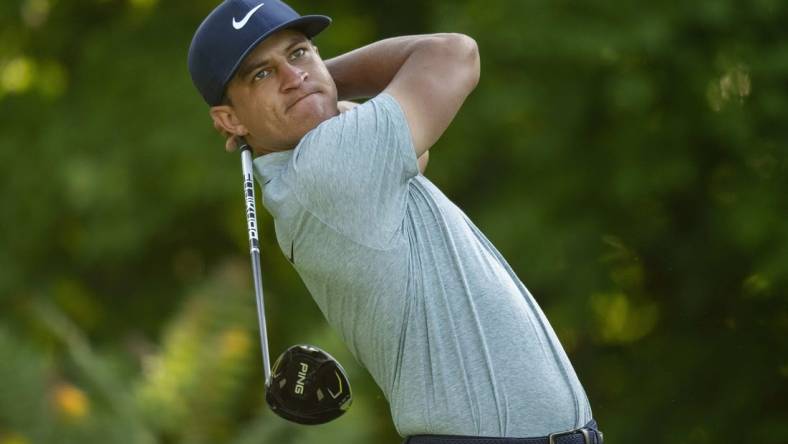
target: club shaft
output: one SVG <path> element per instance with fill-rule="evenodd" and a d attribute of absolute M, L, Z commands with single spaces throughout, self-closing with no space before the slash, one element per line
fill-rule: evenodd
<path fill-rule="evenodd" d="M 252 165 L 252 153 L 247 144 L 241 148 L 242 168 L 244 180 L 244 194 L 246 205 L 246 212 L 252 270 L 257 307 L 264 373 L 266 384 L 270 379 L 270 363 L 264 306 L 263 287 L 260 259 L 260 245 L 258 233 L 255 204 L 254 179 Z"/>

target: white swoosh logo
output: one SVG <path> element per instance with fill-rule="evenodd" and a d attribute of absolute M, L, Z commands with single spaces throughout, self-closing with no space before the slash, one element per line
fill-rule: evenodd
<path fill-rule="evenodd" d="M 260 8 L 265 5 L 262 3 L 255 7 L 247 13 L 245 17 L 241 21 L 237 21 L 234 16 L 232 24 L 234 29 L 239 30 L 243 28 L 247 23 L 251 16 Z"/>

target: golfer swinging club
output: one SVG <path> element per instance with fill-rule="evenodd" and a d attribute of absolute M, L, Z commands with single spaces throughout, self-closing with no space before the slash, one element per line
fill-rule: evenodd
<path fill-rule="evenodd" d="M 208 105 L 215 127 L 228 137 L 227 150 L 233 150 L 241 136 L 253 150 L 255 175 L 263 187 L 263 203 L 274 219 L 278 245 L 293 265 L 331 326 L 337 330 L 352 353 L 370 372 L 388 400 L 396 430 L 411 444 L 483 443 L 482 437 L 507 437 L 499 444 L 598 444 L 602 442 L 586 396 L 565 351 L 535 300 L 495 247 L 456 205 L 423 175 L 429 153 L 480 79 L 480 60 L 476 42 L 468 36 L 456 34 L 404 36 L 379 41 L 323 62 L 311 39 L 331 23 L 326 16 L 301 16 L 279 0 L 226 0 L 209 15 L 195 33 L 189 53 L 189 68 L 194 84 Z M 340 100 L 372 98 L 359 106 Z"/>

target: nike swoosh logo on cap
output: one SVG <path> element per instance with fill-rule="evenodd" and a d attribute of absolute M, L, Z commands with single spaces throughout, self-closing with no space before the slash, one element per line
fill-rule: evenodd
<path fill-rule="evenodd" d="M 247 23 L 251 16 L 260 8 L 265 5 L 262 3 L 250 10 L 246 15 L 241 21 L 237 21 L 234 16 L 232 24 L 234 29 L 239 30 L 243 28 Z"/>

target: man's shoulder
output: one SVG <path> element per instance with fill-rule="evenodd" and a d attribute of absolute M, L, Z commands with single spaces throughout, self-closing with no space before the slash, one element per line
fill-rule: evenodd
<path fill-rule="evenodd" d="M 324 172 L 338 169 L 340 173 L 350 169 L 354 170 L 361 167 L 373 167 L 368 163 L 379 161 L 385 152 L 400 146 L 410 147 L 409 132 L 404 115 L 393 97 L 387 94 L 382 94 L 324 121 L 305 134 L 294 150 L 294 164 L 297 170 L 304 172 L 313 167 Z"/>
<path fill-rule="evenodd" d="M 363 125 L 366 123 L 371 123 L 377 120 L 390 120 L 395 121 L 399 118 L 401 123 L 405 123 L 404 114 L 399 104 L 394 97 L 386 93 L 382 93 L 362 103 L 358 103 L 346 101 L 339 102 L 338 106 L 340 110 L 339 114 L 323 121 L 314 128 L 305 134 L 300 144 L 312 142 L 314 139 L 330 135 L 331 131 L 342 129 L 350 125 Z"/>

